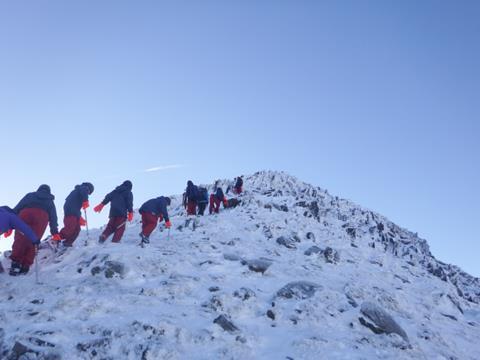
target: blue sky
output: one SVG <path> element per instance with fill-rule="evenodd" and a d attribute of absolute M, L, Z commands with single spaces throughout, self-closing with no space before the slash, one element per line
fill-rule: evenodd
<path fill-rule="evenodd" d="M 42 183 L 50 184 L 56 197 L 60 218 L 64 199 L 75 184 L 90 180 L 97 186 L 91 203 L 99 203 L 105 193 L 127 178 L 134 182 L 135 205 L 160 194 L 181 193 L 188 179 L 201 183 L 264 169 L 285 170 L 298 177 L 375 210 L 426 238 L 437 258 L 458 264 L 475 275 L 480 275 L 478 226 L 480 211 L 479 171 L 480 99 L 480 4 L 476 1 L 140 1 L 39 1 L 0 1 L 0 109 L 3 169 L 0 190 L 1 203 L 13 206 L 26 193 Z M 145 173 L 144 169 L 166 165 L 183 165 L 175 169 Z M 107 214 L 90 215 L 91 226 L 104 224 Z"/>

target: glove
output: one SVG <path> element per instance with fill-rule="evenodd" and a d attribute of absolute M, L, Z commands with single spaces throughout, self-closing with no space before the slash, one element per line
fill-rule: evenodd
<path fill-rule="evenodd" d="M 7 238 L 13 233 L 13 229 L 11 229 L 7 230 L 4 234 L 5 238 Z"/>
<path fill-rule="evenodd" d="M 171 224 L 170 220 L 169 220 L 165 222 L 165 227 L 168 229 L 170 229 L 172 224 Z"/>
<path fill-rule="evenodd" d="M 94 211 L 98 213 L 100 213 L 102 210 L 104 206 L 103 202 L 102 204 L 101 202 L 100 204 L 94 207 Z"/>
<path fill-rule="evenodd" d="M 79 221 L 79 225 L 81 226 L 85 226 L 87 225 L 87 221 L 82 217 L 80 217 Z"/>
<path fill-rule="evenodd" d="M 132 222 L 134 214 L 133 212 L 129 212 L 128 215 L 128 221 L 131 222 Z"/>
<path fill-rule="evenodd" d="M 82 209 L 84 209 L 84 210 L 88 208 L 89 206 L 89 201 L 87 200 L 83 202 L 82 205 Z"/>
<path fill-rule="evenodd" d="M 228 202 L 227 198 L 224 198 L 223 200 L 223 204 L 225 208 L 228 206 Z"/>
<path fill-rule="evenodd" d="M 60 241 L 62 240 L 61 235 L 57 233 L 58 234 L 54 234 L 52 237 L 52 240 L 56 241 Z"/>

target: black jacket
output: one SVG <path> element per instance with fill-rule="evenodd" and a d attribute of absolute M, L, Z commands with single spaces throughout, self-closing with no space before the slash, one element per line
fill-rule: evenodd
<path fill-rule="evenodd" d="M 41 185 L 37 191 L 29 193 L 20 201 L 14 209 L 15 213 L 18 214 L 24 209 L 29 208 L 36 208 L 41 209 L 47 212 L 49 219 L 50 230 L 52 235 L 58 233 L 58 223 L 57 214 L 54 202 L 55 197 L 51 194 L 49 185 Z"/>
<path fill-rule="evenodd" d="M 167 209 L 167 207 L 170 203 L 170 199 L 162 196 L 157 198 L 149 200 L 142 205 L 139 210 L 140 213 L 151 213 L 157 216 L 161 215 L 165 221 L 169 221 L 169 217 Z"/>
<path fill-rule="evenodd" d="M 81 210 L 83 202 L 87 201 L 91 192 L 91 188 L 89 183 L 83 183 L 83 184 L 75 186 L 74 190 L 68 195 L 65 201 L 64 208 L 64 216 L 75 216 L 79 218 L 81 217 Z"/>
<path fill-rule="evenodd" d="M 133 204 L 132 183 L 129 181 L 125 181 L 123 184 L 117 187 L 113 191 L 106 195 L 105 199 L 102 202 L 102 204 L 107 205 L 110 201 L 111 205 L 110 210 L 109 217 L 126 217 L 129 212 L 133 212 Z"/>
<path fill-rule="evenodd" d="M 186 198 L 187 202 L 197 202 L 198 198 L 198 187 L 195 185 L 194 185 L 192 181 L 188 181 L 187 183 L 186 194 Z"/>

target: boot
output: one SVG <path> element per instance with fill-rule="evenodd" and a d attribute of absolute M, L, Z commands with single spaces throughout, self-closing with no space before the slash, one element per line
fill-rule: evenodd
<path fill-rule="evenodd" d="M 19 275 L 20 274 L 21 275 L 25 275 L 29 272 L 29 268 L 31 267 L 23 265 L 22 264 L 20 271 Z"/>
<path fill-rule="evenodd" d="M 102 244 L 106 241 L 106 238 L 102 235 L 100 236 L 99 237 L 98 241 L 101 245 Z"/>
<path fill-rule="evenodd" d="M 147 244 L 149 244 L 149 237 L 146 236 L 142 233 L 138 234 L 140 235 L 142 243 Z"/>
<path fill-rule="evenodd" d="M 12 261 L 10 270 L 9 271 L 9 275 L 12 276 L 17 276 L 21 274 L 22 266 L 20 263 L 13 261 Z"/>

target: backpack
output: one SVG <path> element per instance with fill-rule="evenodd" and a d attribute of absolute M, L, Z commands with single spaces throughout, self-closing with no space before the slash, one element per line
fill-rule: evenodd
<path fill-rule="evenodd" d="M 241 201 L 235 198 L 232 198 L 228 200 L 227 204 L 227 208 L 234 208 L 238 206 L 239 204 L 240 206 Z"/>
<path fill-rule="evenodd" d="M 208 191 L 207 189 L 203 187 L 199 187 L 198 190 L 197 201 L 203 203 L 208 203 Z"/>

